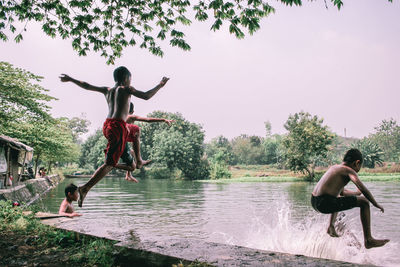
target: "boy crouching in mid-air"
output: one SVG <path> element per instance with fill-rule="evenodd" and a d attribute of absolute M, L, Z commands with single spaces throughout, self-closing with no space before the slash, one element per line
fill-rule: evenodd
<path fill-rule="evenodd" d="M 327 233 L 334 237 L 338 237 L 334 227 L 334 223 L 338 212 L 358 207 L 360 208 L 360 216 L 363 229 L 364 239 L 364 244 L 367 249 L 375 247 L 379 247 L 384 245 L 390 240 L 386 239 L 380 240 L 372 238 L 371 232 L 370 209 L 370 203 L 379 209 L 384 212 L 383 207 L 377 203 L 370 192 L 360 180 L 357 174 L 360 170 L 363 162 L 362 155 L 360 151 L 356 149 L 350 149 L 345 154 L 343 162 L 338 165 L 331 166 L 316 185 L 312 193 L 311 202 L 314 209 L 319 212 L 325 214 L 331 214 L 330 222 Z M 351 191 L 343 188 L 350 180 L 356 185 L 359 191 Z"/>
<path fill-rule="evenodd" d="M 160 118 L 142 117 L 134 114 L 134 106 L 132 102 L 130 105 L 129 114 L 126 121 L 127 123 L 127 127 L 128 131 L 126 147 L 120 159 L 127 164 L 132 165 L 133 160 L 133 165 L 137 170 L 150 163 L 151 163 L 151 160 L 143 160 L 141 156 L 140 147 L 140 134 L 141 130 L 139 126 L 133 123 L 137 121 L 150 123 L 159 122 L 165 122 L 169 127 L 175 120 L 169 120 L 164 118 Z M 137 182 L 139 181 L 131 175 L 131 171 L 127 170 L 125 180 Z M 129 142 L 131 142 L 133 150 L 129 150 Z M 134 160 L 132 155 L 134 155 Z M 135 161 L 136 159 L 136 165 Z"/>
<path fill-rule="evenodd" d="M 78 190 L 77 186 L 71 183 L 65 189 L 65 195 L 66 197 L 62 202 L 59 209 L 59 215 L 67 216 L 68 217 L 72 217 L 81 216 L 81 214 L 75 213 L 73 208 L 72 201 L 77 201 L 79 196 Z"/>

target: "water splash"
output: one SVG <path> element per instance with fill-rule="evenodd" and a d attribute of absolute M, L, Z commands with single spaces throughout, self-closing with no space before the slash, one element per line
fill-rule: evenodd
<path fill-rule="evenodd" d="M 313 211 L 308 217 L 296 220 L 292 216 L 291 211 L 292 209 L 289 204 L 285 203 L 277 207 L 268 209 L 264 214 L 254 214 L 244 240 L 236 240 L 231 236 L 221 233 L 226 242 L 224 243 L 239 245 L 259 249 L 294 254 L 299 254 L 307 256 L 358 263 L 365 264 L 371 264 L 389 266 L 399 266 L 397 252 L 399 248 L 398 244 L 394 242 L 387 244 L 385 247 L 366 250 L 363 245 L 361 225 L 357 222 L 358 218 L 351 218 L 347 216 L 340 218 L 343 229 L 341 238 L 332 238 L 326 233 L 329 216 L 323 216 Z"/>

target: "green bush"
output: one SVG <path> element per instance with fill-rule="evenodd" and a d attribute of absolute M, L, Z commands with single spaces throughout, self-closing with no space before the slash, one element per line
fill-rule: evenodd
<path fill-rule="evenodd" d="M 211 169 L 211 178 L 214 179 L 227 178 L 231 178 L 232 175 L 227 166 L 228 165 L 217 163 L 213 163 Z"/>
<path fill-rule="evenodd" d="M 162 165 L 153 165 L 152 168 L 148 169 L 146 169 L 146 176 L 155 179 L 163 179 L 176 178 L 180 178 L 179 172 L 175 169 L 171 169 L 166 166 Z"/>
<path fill-rule="evenodd" d="M 369 168 L 373 168 L 377 165 L 381 166 L 383 162 L 383 158 L 384 154 L 382 150 L 372 139 L 368 138 L 364 138 L 362 139 L 357 141 L 350 146 L 350 148 L 356 148 L 360 150 L 362 154 L 363 158 L 363 166 Z"/>

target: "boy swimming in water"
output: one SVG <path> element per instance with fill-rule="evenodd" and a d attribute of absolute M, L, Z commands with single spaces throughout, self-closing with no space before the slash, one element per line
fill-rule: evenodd
<path fill-rule="evenodd" d="M 346 152 L 342 164 L 331 166 L 316 185 L 312 193 L 311 202 L 314 209 L 319 212 L 325 214 L 331 214 L 330 222 L 327 233 L 334 237 L 338 236 L 334 227 L 334 222 L 336 218 L 337 212 L 351 209 L 356 207 L 360 207 L 360 216 L 362 224 L 364 236 L 364 244 L 367 249 L 375 247 L 379 247 L 384 245 L 390 240 L 386 239 L 380 240 L 373 238 L 371 234 L 370 207 L 370 202 L 384 213 L 384 208 L 376 202 L 374 198 L 370 192 L 360 180 L 357 174 L 361 168 L 363 159 L 360 151 L 356 149 L 351 149 Z M 350 180 L 357 186 L 358 191 L 351 191 L 343 188 Z M 362 194 L 365 196 L 360 196 Z"/>
<path fill-rule="evenodd" d="M 140 149 L 140 127 L 132 123 L 136 121 L 147 122 L 151 123 L 152 122 L 164 122 L 170 126 L 175 120 L 170 120 L 163 118 L 154 118 L 142 117 L 135 115 L 133 115 L 134 111 L 134 107 L 133 103 L 130 103 L 130 107 L 129 114 L 130 114 L 127 118 L 127 127 L 129 132 L 127 138 L 127 143 L 132 142 L 133 151 L 132 151 L 135 156 L 136 162 L 136 168 L 139 169 L 151 162 L 151 160 L 143 160 L 141 156 Z M 124 150 L 124 154 L 121 158 L 124 162 L 133 160 L 130 152 L 128 156 Z M 131 181 L 138 182 L 131 174 L 129 169 L 126 174 L 126 180 Z"/>
<path fill-rule="evenodd" d="M 118 161 L 124 151 L 128 132 L 126 125 L 126 121 L 128 114 L 131 95 L 147 100 L 156 94 L 167 82 L 169 78 L 163 77 L 162 81 L 154 88 L 146 92 L 139 91 L 130 85 L 131 81 L 131 74 L 126 67 L 118 67 L 114 72 L 115 86 L 111 88 L 107 87 L 99 87 L 88 84 L 88 83 L 79 81 L 67 75 L 63 74 L 60 78 L 62 82 L 72 82 L 85 89 L 98 92 L 103 93 L 106 98 L 109 108 L 109 112 L 106 120 L 103 126 L 103 133 L 108 141 L 107 147 L 105 151 L 106 155 L 105 163 L 97 169 L 89 181 L 78 188 L 79 196 L 78 206 L 82 207 L 83 201 L 90 189 L 96 184 L 109 172 L 115 167 L 127 170 L 131 170 L 130 166 L 119 165 Z"/>
<path fill-rule="evenodd" d="M 62 202 L 59 209 L 59 215 L 63 215 L 68 217 L 72 217 L 81 216 L 81 214 L 75 212 L 73 207 L 72 202 L 78 200 L 78 187 L 75 185 L 71 183 L 65 189 L 65 195 L 66 197 Z"/>

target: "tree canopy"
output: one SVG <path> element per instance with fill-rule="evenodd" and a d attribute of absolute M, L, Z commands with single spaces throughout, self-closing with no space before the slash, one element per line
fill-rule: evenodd
<path fill-rule="evenodd" d="M 284 138 L 283 143 L 286 149 L 285 154 L 286 159 L 289 169 L 308 174 L 311 179 L 313 178 L 315 165 L 318 158 L 325 157 L 328 151 L 329 146 L 332 142 L 335 136 L 334 134 L 329 131 L 327 126 L 323 126 L 323 121 L 324 120 L 305 112 L 301 112 L 290 116 L 284 126 L 288 133 Z"/>
<path fill-rule="evenodd" d="M 164 123 L 140 123 L 141 129 L 141 149 L 143 158 L 149 158 L 162 165 L 166 166 L 170 169 L 179 169 L 185 177 L 193 179 L 207 178 L 209 175 L 208 165 L 203 158 L 204 150 L 203 144 L 204 142 L 204 133 L 201 126 L 185 119 L 181 114 L 157 111 L 148 114 L 148 117 L 165 118 L 171 119 L 176 121 L 169 127 Z"/>
<path fill-rule="evenodd" d="M 28 121 L 32 121 L 47 120 L 51 119 L 51 115 L 49 114 L 50 108 L 47 103 L 56 98 L 47 95 L 48 90 L 40 86 L 39 83 L 43 78 L 22 69 L 16 68 L 8 62 L 0 62 L 0 131 L 3 131 L 5 127 L 13 123 L 25 123 Z"/>
<path fill-rule="evenodd" d="M 62 118 L 60 119 L 64 120 L 70 130 L 71 130 L 74 143 L 82 144 L 81 143 L 83 142 L 79 139 L 81 135 L 86 133 L 89 131 L 88 127 L 89 127 L 91 123 L 90 121 L 86 119 L 84 114 L 81 114 L 81 117 L 74 117 L 70 119 L 68 118 Z"/>
<path fill-rule="evenodd" d="M 47 161 L 49 165 L 55 162 L 70 162 L 76 160 L 79 155 L 79 149 L 73 141 L 73 137 L 72 133 L 64 119 L 56 119 L 51 116 L 48 102 L 56 99 L 47 94 L 48 90 L 42 87 L 39 83 L 43 78 L 5 62 L 0 62 L 0 133 L 15 138 L 28 145 L 34 148 L 36 163 L 41 159 Z"/>
<path fill-rule="evenodd" d="M 229 24 L 229 32 L 240 39 L 245 36 L 244 31 L 248 31 L 251 35 L 260 28 L 260 20 L 275 12 L 274 8 L 265 1 L 259 0 L 211 0 L 207 1 L 171 0 L 146 1 L 140 0 L 82 0 L 62 1 L 58 0 L 36 1 L 24 1 L 1 1 L 0 10 L 0 39 L 6 41 L 12 37 L 18 43 L 23 39 L 23 35 L 31 21 L 41 24 L 43 32 L 53 38 L 57 36 L 71 41 L 73 49 L 77 51 L 79 55 L 85 55 L 90 51 L 98 52 L 107 59 L 107 63 L 112 64 L 116 58 L 120 57 L 125 47 L 138 45 L 156 55 L 163 56 L 163 51 L 158 43 L 164 40 L 169 41 L 169 45 L 178 47 L 184 50 L 190 50 L 190 46 L 185 40 L 185 35 L 180 28 L 191 24 L 194 20 L 202 22 L 211 20 L 211 30 L 215 31 L 220 30 L 224 22 Z M 277 0 L 286 5 L 302 5 L 302 0 Z M 339 10 L 343 4 L 342 0 L 330 0 Z"/>
<path fill-rule="evenodd" d="M 232 146 L 228 139 L 221 135 L 214 138 L 208 143 L 206 144 L 205 149 L 206 154 L 208 159 L 212 161 L 212 160 L 223 161 L 228 164 L 231 165 L 235 165 L 237 162 L 236 156 L 233 152 Z"/>
<path fill-rule="evenodd" d="M 388 120 L 383 120 L 375 129 L 376 132 L 369 137 L 382 149 L 384 153 L 383 158 L 387 161 L 399 161 L 400 157 L 400 126 L 395 119 L 391 118 Z"/>

